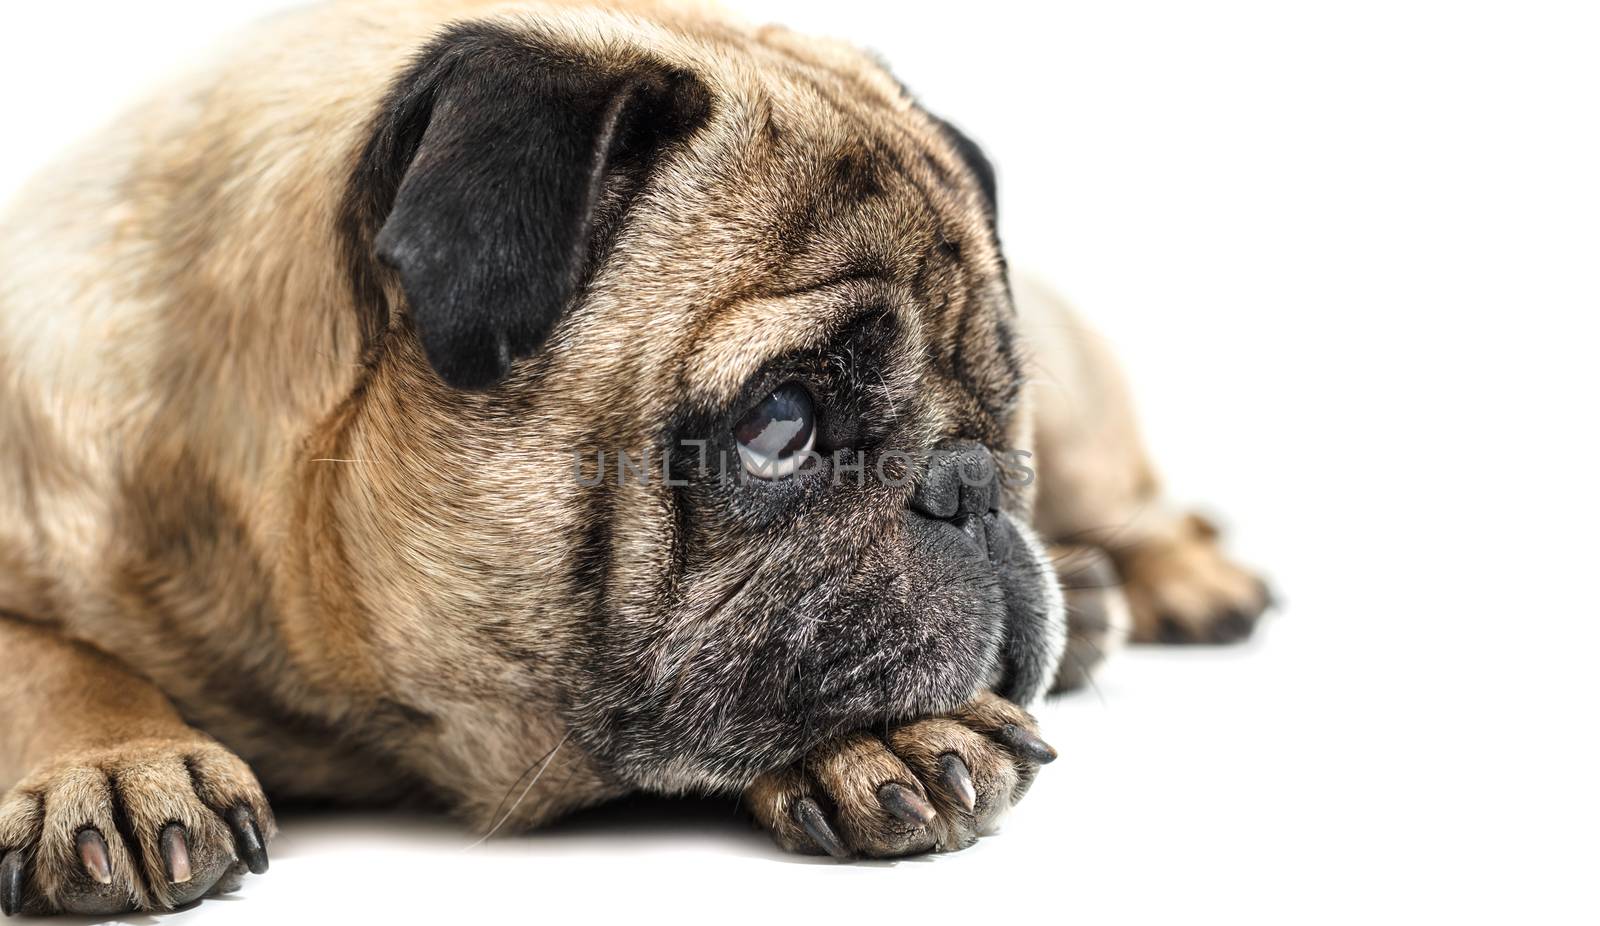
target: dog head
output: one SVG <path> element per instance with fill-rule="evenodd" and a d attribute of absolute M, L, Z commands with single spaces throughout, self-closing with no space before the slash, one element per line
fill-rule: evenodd
<path fill-rule="evenodd" d="M 349 262 L 368 337 L 367 374 L 340 436 L 342 454 L 379 463 L 337 488 L 341 541 L 379 656 L 429 714 L 481 699 L 558 711 L 574 740 L 620 781 L 666 789 L 736 787 L 834 734 L 955 707 L 985 685 L 1024 702 L 1045 691 L 1064 646 L 1064 612 L 1053 574 L 1030 530 L 1021 373 L 1005 270 L 994 228 L 994 174 L 973 143 L 919 107 L 881 66 L 854 50 L 773 30 L 645 24 L 618 17 L 597 30 L 515 18 L 453 26 L 426 46 L 393 84 L 357 157 L 344 209 Z"/>

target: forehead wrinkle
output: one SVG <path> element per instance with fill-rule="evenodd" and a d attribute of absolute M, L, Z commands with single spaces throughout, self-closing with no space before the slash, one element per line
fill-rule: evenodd
<path fill-rule="evenodd" d="M 717 409 L 733 400 L 751 377 L 770 361 L 789 354 L 822 349 L 837 341 L 844 329 L 867 312 L 887 307 L 903 321 L 902 338 L 921 338 L 920 318 L 905 309 L 912 301 L 900 286 L 880 278 L 852 278 L 810 289 L 773 296 L 758 296 L 739 301 L 699 334 L 684 364 L 680 380 L 690 404 Z"/>
<path fill-rule="evenodd" d="M 785 273 L 800 271 L 822 276 L 839 273 L 841 268 L 872 269 L 914 286 L 929 247 L 950 239 L 944 218 L 932 196 L 902 167 L 900 158 L 877 144 L 844 142 L 810 155 L 807 174 L 814 179 L 795 188 L 794 202 L 785 213 L 789 238 L 779 249 L 790 261 Z"/>
<path fill-rule="evenodd" d="M 932 116 L 920 107 L 902 84 L 880 61 L 851 48 L 852 62 L 863 66 L 847 70 L 804 56 L 809 49 L 798 49 L 757 41 L 755 48 L 777 52 L 795 73 L 780 75 L 789 78 L 799 77 L 816 97 L 854 126 L 860 139 L 870 139 L 887 130 L 898 137 L 905 151 L 926 162 L 939 185 L 949 191 L 949 177 L 966 177 L 971 173 Z M 873 79 L 884 86 L 875 88 L 863 78 Z M 970 185 L 960 193 L 972 196 L 975 192 Z M 919 123 L 915 128 L 906 124 L 908 118 Z M 785 80 L 785 87 L 792 90 L 795 85 Z"/>
<path fill-rule="evenodd" d="M 928 132 L 916 132 L 894 117 L 869 119 L 836 105 L 839 114 L 855 131 L 855 137 L 836 139 L 841 152 L 855 150 L 865 154 L 872 170 L 882 169 L 897 177 L 913 192 L 933 231 L 941 242 L 959 244 L 967 256 L 977 257 L 980 250 L 986 263 L 993 263 L 994 243 L 987 212 L 978 201 L 974 183 L 953 187 L 941 175 L 967 177 L 969 173 L 928 122 Z M 896 117 L 913 112 L 925 121 L 929 118 L 914 107 L 892 114 Z"/>
<path fill-rule="evenodd" d="M 970 178 L 966 168 L 935 122 L 906 95 L 903 86 L 876 62 L 850 47 L 851 63 L 861 66 L 847 70 L 806 57 L 785 45 L 772 44 L 763 32 L 745 49 L 754 56 L 763 52 L 782 66 L 758 70 L 768 103 L 783 101 L 785 122 L 805 128 L 799 133 L 826 147 L 829 154 L 864 153 L 873 170 L 884 168 L 903 179 L 918 194 L 937 234 L 945 240 L 961 240 L 964 244 L 989 237 L 987 213 L 972 182 L 952 186 L 950 177 Z M 816 210 L 826 192 L 813 182 L 793 208 L 797 211 Z M 813 170 L 821 169 L 820 160 L 813 155 L 806 160 Z M 951 233 L 952 223 L 960 229 L 955 238 Z M 874 78 L 882 87 L 867 82 Z"/>
<path fill-rule="evenodd" d="M 737 74 L 749 111 L 738 135 L 751 154 L 767 149 L 760 159 L 740 158 L 752 188 L 782 194 L 738 203 L 766 219 L 744 226 L 752 234 L 744 258 L 777 270 L 748 269 L 687 341 L 677 381 L 697 402 L 721 403 L 734 396 L 761 366 L 784 353 L 820 347 L 858 314 L 826 284 L 851 275 L 888 274 L 905 287 L 898 314 L 917 328 L 924 350 L 917 354 L 919 365 L 938 365 L 925 346 L 949 326 L 932 316 L 942 287 L 962 289 L 950 302 L 970 304 L 988 290 L 998 269 L 997 250 L 974 182 L 932 118 L 920 110 L 888 72 L 866 56 L 831 53 L 825 62 L 786 47 L 781 33 L 741 36 L 720 63 Z M 837 156 L 864 154 L 890 189 L 867 199 L 841 195 L 826 181 Z M 951 244 L 952 273 L 927 277 L 919 272 L 939 244 Z M 936 348 L 948 364 L 956 346 L 945 341 Z M 774 293 L 774 286 L 803 275 L 824 285 L 801 280 Z M 958 389 L 968 393 L 973 385 L 957 374 Z M 774 120 L 786 130 L 780 134 L 765 129 Z"/>

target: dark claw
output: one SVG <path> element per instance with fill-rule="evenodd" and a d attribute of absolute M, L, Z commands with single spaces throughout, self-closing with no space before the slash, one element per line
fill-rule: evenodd
<path fill-rule="evenodd" d="M 956 753 L 945 753 L 939 758 L 940 780 L 946 792 L 956 799 L 968 812 L 974 811 L 976 804 L 976 793 L 969 769 L 965 762 Z"/>
<path fill-rule="evenodd" d="M 1212 641 L 1219 644 L 1227 644 L 1239 642 L 1249 637 L 1254 629 L 1254 620 L 1242 612 L 1235 611 L 1224 614 L 1213 623 L 1210 634 Z"/>
<path fill-rule="evenodd" d="M 877 795 L 880 803 L 887 812 L 906 823 L 922 826 L 930 824 L 937 816 L 937 812 L 916 792 L 896 782 L 889 782 L 878 788 Z"/>
<path fill-rule="evenodd" d="M 7 854 L 0 862 L 0 912 L 7 916 L 20 914 L 23 905 L 26 868 L 26 861 L 23 850 L 16 850 Z"/>
<path fill-rule="evenodd" d="M 1193 636 L 1183 624 L 1172 618 L 1162 618 L 1159 623 L 1157 634 L 1158 641 L 1163 644 L 1172 645 L 1179 645 L 1190 644 L 1194 642 Z"/>
<path fill-rule="evenodd" d="M 1058 758 L 1058 752 L 1036 735 L 1015 724 L 1005 724 L 996 733 L 996 738 L 1017 754 L 1028 761 L 1040 764 L 1047 764 Z"/>
<path fill-rule="evenodd" d="M 112 884 L 108 847 L 101 833 L 91 827 L 78 832 L 76 843 L 80 859 L 86 872 L 97 882 L 104 885 Z"/>
<path fill-rule="evenodd" d="M 269 869 L 269 860 L 266 848 L 252 812 L 248 807 L 242 805 L 229 810 L 225 816 L 227 822 L 234 836 L 239 859 L 244 862 L 251 873 L 260 875 Z"/>
<path fill-rule="evenodd" d="M 174 822 L 166 826 L 160 834 L 160 844 L 162 855 L 165 861 L 169 879 L 174 885 L 188 882 L 193 876 L 189 851 L 183 826 Z"/>
<path fill-rule="evenodd" d="M 835 859 L 846 859 L 850 857 L 850 853 L 829 825 L 819 805 L 811 797 L 802 797 L 794 806 L 792 813 L 795 819 L 816 844 L 820 848 Z"/>

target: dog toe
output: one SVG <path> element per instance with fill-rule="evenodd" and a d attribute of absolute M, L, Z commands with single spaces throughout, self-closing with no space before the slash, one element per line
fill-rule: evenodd
<path fill-rule="evenodd" d="M 76 755 L 26 777 L 0 805 L 0 907 L 8 914 L 72 913 L 101 916 L 139 910 L 171 910 L 237 887 L 243 871 L 266 868 L 266 840 L 272 833 L 270 810 L 244 763 L 214 744 L 148 742 Z"/>
<path fill-rule="evenodd" d="M 746 801 L 758 823 L 768 829 L 779 844 L 792 851 L 846 857 L 892 857 L 965 848 L 985 833 L 1027 791 L 1040 765 L 1055 759 L 1055 752 L 1039 736 L 1032 716 L 997 696 L 986 693 L 950 715 L 920 719 L 894 727 L 884 736 L 859 732 L 830 742 L 789 768 L 763 776 L 746 791 Z"/>

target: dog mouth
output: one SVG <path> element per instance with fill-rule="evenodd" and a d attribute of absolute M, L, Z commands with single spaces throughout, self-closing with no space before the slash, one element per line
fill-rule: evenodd
<path fill-rule="evenodd" d="M 1043 546 L 1031 529 L 1002 508 L 1004 493 L 1003 474 L 995 456 L 986 446 L 973 442 L 950 442 L 936 453 L 910 499 L 906 517 L 911 526 L 930 539 L 945 535 L 928 546 L 929 552 L 948 557 L 965 555 L 983 564 L 1002 592 L 1003 606 L 993 618 L 1001 624 L 1004 634 L 997 661 L 985 681 L 990 689 L 1018 704 L 1028 704 L 1047 693 L 1065 651 L 1067 634 L 1065 600 Z"/>
<path fill-rule="evenodd" d="M 947 557 L 953 549 L 962 550 L 975 561 L 987 560 L 987 568 L 1001 592 L 1001 607 L 987 618 L 1001 626 L 1000 642 L 989 671 L 981 681 L 984 686 L 1019 705 L 1031 704 L 1048 692 L 1064 654 L 1067 637 L 1067 618 L 1064 598 L 1043 547 L 1032 530 L 1017 523 L 1009 513 L 993 509 L 955 519 L 935 518 L 915 510 L 907 513 L 910 529 L 922 534 L 942 535 L 937 543 L 929 544 Z"/>

